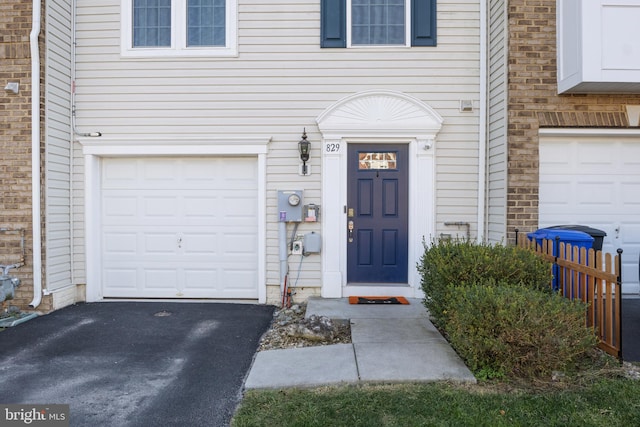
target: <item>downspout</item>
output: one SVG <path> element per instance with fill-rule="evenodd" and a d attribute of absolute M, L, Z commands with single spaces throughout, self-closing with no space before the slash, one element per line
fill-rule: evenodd
<path fill-rule="evenodd" d="M 41 186 L 40 182 L 41 174 L 40 163 L 41 159 L 40 152 L 41 137 L 40 128 L 40 85 L 41 81 L 40 68 L 40 61 L 39 38 L 41 23 L 41 0 L 32 0 L 32 26 L 30 34 L 30 41 L 32 93 L 31 100 L 32 105 L 31 112 L 32 119 L 31 123 L 32 137 L 32 213 L 33 267 L 33 299 L 29 306 L 35 308 L 40 305 L 42 297 L 42 270 L 41 247 L 42 243 L 41 234 Z"/>
<path fill-rule="evenodd" d="M 477 222 L 478 226 L 477 239 L 484 242 L 486 238 L 484 235 L 486 227 L 487 216 L 485 211 L 486 207 L 486 177 L 487 173 L 486 168 L 487 122 L 487 89 L 488 85 L 487 78 L 488 73 L 487 66 L 488 62 L 487 53 L 487 46 L 488 42 L 487 37 L 488 13 L 487 4 L 489 0 L 480 0 L 480 89 L 479 134 L 478 161 L 478 217 Z"/>

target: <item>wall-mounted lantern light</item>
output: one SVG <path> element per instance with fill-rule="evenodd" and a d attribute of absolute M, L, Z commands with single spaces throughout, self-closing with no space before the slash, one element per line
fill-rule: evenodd
<path fill-rule="evenodd" d="M 300 155 L 300 159 L 301 159 L 303 163 L 302 168 L 302 175 L 306 175 L 308 174 L 306 162 L 309 160 L 310 147 L 311 143 L 307 140 L 306 127 L 303 131 L 302 138 L 298 143 L 298 147 Z"/>

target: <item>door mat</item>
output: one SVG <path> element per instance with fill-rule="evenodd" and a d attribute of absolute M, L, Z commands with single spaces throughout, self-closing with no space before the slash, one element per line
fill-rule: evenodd
<path fill-rule="evenodd" d="M 402 297 L 391 297 L 385 296 L 381 297 L 375 296 L 371 297 L 365 296 L 349 296 L 349 304 L 403 304 L 407 305 L 410 304 L 406 298 Z"/>

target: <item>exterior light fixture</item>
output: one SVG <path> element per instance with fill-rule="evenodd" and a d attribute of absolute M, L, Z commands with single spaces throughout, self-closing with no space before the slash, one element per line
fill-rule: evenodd
<path fill-rule="evenodd" d="M 306 163 L 309 159 L 310 147 L 311 143 L 307 140 L 306 127 L 303 131 L 302 138 L 298 143 L 298 149 L 300 154 L 300 158 L 303 162 L 302 169 L 302 175 L 307 175 L 307 168 Z"/>

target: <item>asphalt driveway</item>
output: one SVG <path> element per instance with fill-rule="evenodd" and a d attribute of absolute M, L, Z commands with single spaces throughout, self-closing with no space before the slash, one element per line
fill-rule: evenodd
<path fill-rule="evenodd" d="M 0 403 L 69 404 L 71 426 L 226 426 L 241 398 L 241 388 L 262 334 L 266 331 L 272 318 L 274 306 L 234 304 L 150 302 L 107 302 L 71 306 L 0 332 Z"/>
<path fill-rule="evenodd" d="M 631 362 L 640 362 L 640 298 L 623 298 L 622 303 L 622 345 L 623 360 Z"/>

